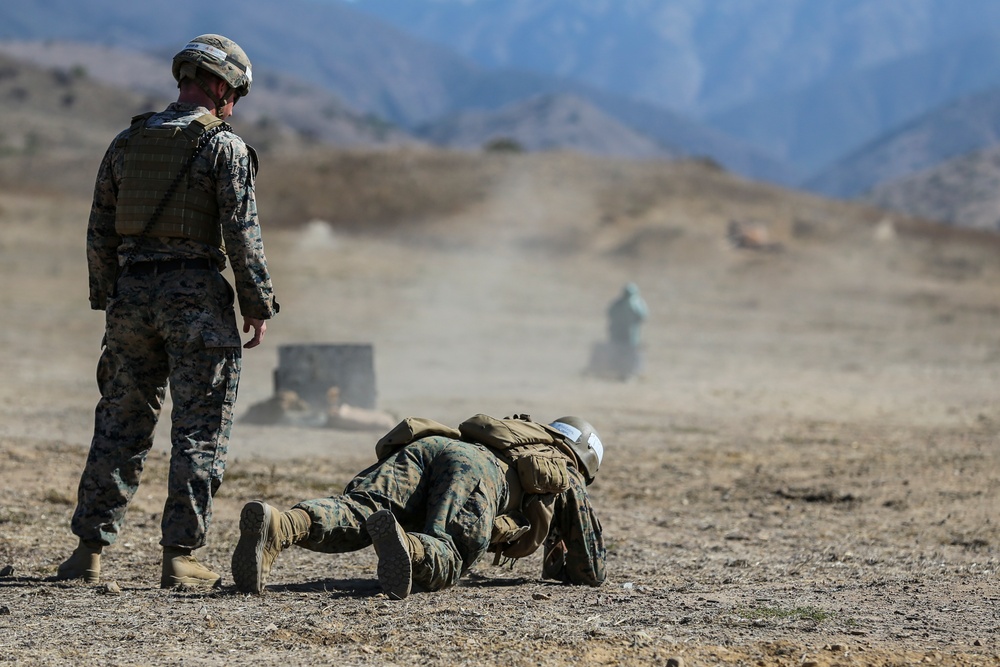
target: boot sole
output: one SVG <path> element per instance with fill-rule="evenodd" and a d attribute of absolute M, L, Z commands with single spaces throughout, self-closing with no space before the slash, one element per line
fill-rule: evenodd
<path fill-rule="evenodd" d="M 178 577 L 172 576 L 167 579 L 161 579 L 160 586 L 164 590 L 181 586 L 188 588 L 211 589 L 219 589 L 222 585 L 222 580 L 221 576 L 215 580 L 192 577 Z"/>
<path fill-rule="evenodd" d="M 260 594 L 264 591 L 263 562 L 263 553 L 271 519 L 271 513 L 263 502 L 253 501 L 244 506 L 240 518 L 240 538 L 232 556 L 232 572 L 236 588 L 241 592 Z"/>
<path fill-rule="evenodd" d="M 87 570 L 83 573 L 72 573 L 58 572 L 55 578 L 57 580 L 63 581 L 72 580 L 81 580 L 86 584 L 95 584 L 100 583 L 100 570 Z"/>
<path fill-rule="evenodd" d="M 378 557 L 377 576 L 383 591 L 390 599 L 401 600 L 409 595 L 412 585 L 412 563 L 405 540 L 392 513 L 388 510 L 381 510 L 372 514 L 366 521 L 366 528 L 371 538 Z"/>

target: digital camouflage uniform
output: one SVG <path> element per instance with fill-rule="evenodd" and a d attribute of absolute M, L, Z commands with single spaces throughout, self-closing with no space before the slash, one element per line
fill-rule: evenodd
<path fill-rule="evenodd" d="M 504 464 L 485 446 L 441 436 L 429 436 L 414 441 L 359 474 L 346 486 L 343 495 L 305 501 L 294 507 L 306 511 L 312 522 L 308 537 L 296 544 L 316 552 L 339 553 L 353 551 L 373 544 L 365 528 L 366 518 L 378 510 L 389 509 L 404 530 L 422 546 L 423 554 L 413 556 L 413 582 L 429 592 L 453 586 L 486 552 L 490 545 L 495 518 L 507 509 L 509 493 Z M 596 586 L 605 580 L 605 553 L 601 525 L 593 511 L 582 477 L 574 471 L 569 488 L 555 499 L 555 510 L 547 543 L 545 577 L 566 582 Z M 566 556 L 547 552 L 561 540 L 566 545 Z"/>
<path fill-rule="evenodd" d="M 267 320 L 277 312 L 261 238 L 254 193 L 254 166 L 251 152 L 239 136 L 225 130 L 212 137 L 190 167 L 187 184 L 216 195 L 224 249 L 189 239 L 117 234 L 115 227 L 116 209 L 124 164 L 126 129 L 111 144 L 99 168 L 87 234 L 87 249 L 91 307 L 106 312 L 106 333 L 97 373 L 101 398 L 96 408 L 93 441 L 80 483 L 72 530 L 83 542 L 105 546 L 115 542 L 129 502 L 136 491 L 169 382 L 173 403 L 168 494 L 162 517 L 162 546 L 196 549 L 204 545 L 212 514 L 212 498 L 222 481 L 241 366 L 241 343 L 234 310 L 234 291 L 220 272 L 229 258 L 235 277 L 235 293 L 243 317 Z M 148 127 L 184 127 L 210 110 L 193 104 L 174 103 L 145 122 Z M 207 260 L 213 268 L 198 268 L 143 274 L 131 268 L 169 260 Z"/>

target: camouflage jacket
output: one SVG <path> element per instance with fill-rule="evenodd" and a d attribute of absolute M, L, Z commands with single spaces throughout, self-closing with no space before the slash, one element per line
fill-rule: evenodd
<path fill-rule="evenodd" d="M 213 137 L 192 165 L 189 182 L 217 195 L 224 250 L 194 240 L 136 236 L 120 236 L 115 230 L 115 211 L 124 163 L 125 148 L 116 145 L 129 134 L 126 129 L 112 141 L 99 167 L 87 232 L 87 251 L 91 308 L 103 311 L 112 292 L 120 264 L 129 256 L 133 262 L 194 258 L 210 258 L 222 271 L 228 256 L 235 278 L 235 288 L 242 316 L 268 320 L 278 311 L 264 253 L 254 191 L 254 176 L 249 149 L 240 137 L 230 132 L 222 132 Z M 194 104 L 174 103 L 148 120 L 148 127 L 185 126 L 210 110 Z"/>

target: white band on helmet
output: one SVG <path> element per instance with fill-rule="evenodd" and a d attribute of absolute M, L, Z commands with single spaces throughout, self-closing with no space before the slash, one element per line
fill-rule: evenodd
<path fill-rule="evenodd" d="M 576 444 L 582 436 L 582 431 L 572 425 L 557 421 L 549 424 L 550 427 L 561 433 Z M 594 451 L 598 459 L 598 466 L 602 462 L 604 451 L 603 443 L 595 432 L 591 432 L 588 438 L 587 443 L 588 447 Z"/>
<path fill-rule="evenodd" d="M 597 456 L 599 465 L 602 462 L 604 450 L 603 444 L 595 432 L 591 434 L 588 440 L 588 444 L 595 452 Z"/>
<path fill-rule="evenodd" d="M 199 42 L 190 42 L 181 50 L 193 50 L 202 52 L 217 60 L 221 63 L 226 61 L 227 55 L 225 51 L 207 44 Z"/>
<path fill-rule="evenodd" d="M 549 426 L 563 434 L 573 442 L 577 442 L 583 433 L 580 430 L 573 426 L 562 422 L 557 421 L 551 423 Z"/>

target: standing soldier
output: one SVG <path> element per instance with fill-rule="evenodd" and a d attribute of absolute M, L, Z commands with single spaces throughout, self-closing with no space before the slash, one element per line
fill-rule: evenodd
<path fill-rule="evenodd" d="M 257 154 L 224 122 L 252 84 L 251 64 L 241 47 L 223 36 L 208 34 L 196 37 L 173 58 L 172 71 L 179 88 L 178 100 L 161 112 L 140 115 L 112 142 L 99 168 L 87 235 L 87 248 L 91 307 L 106 312 L 106 331 L 97 376 L 101 397 L 96 409 L 94 435 L 80 485 L 71 531 L 80 538 L 76 550 L 58 569 L 58 578 L 99 582 L 101 550 L 115 542 L 130 501 L 137 489 L 169 382 L 173 403 L 168 491 L 161 522 L 163 555 L 161 586 L 219 587 L 222 578 L 197 561 L 191 552 L 203 546 L 212 516 L 212 498 L 222 482 L 241 366 L 240 336 L 233 307 L 234 295 L 239 300 L 244 333 L 254 332 L 244 348 L 258 347 L 266 331 L 266 321 L 278 312 L 264 254 L 254 194 Z M 228 257 L 235 276 L 236 294 L 221 273 Z"/>
<path fill-rule="evenodd" d="M 641 371 L 642 367 L 641 342 L 641 326 L 648 316 L 648 308 L 635 283 L 629 282 L 623 288 L 618 298 L 610 304 L 607 310 L 609 339 L 615 372 L 623 380 L 627 380 Z"/>

